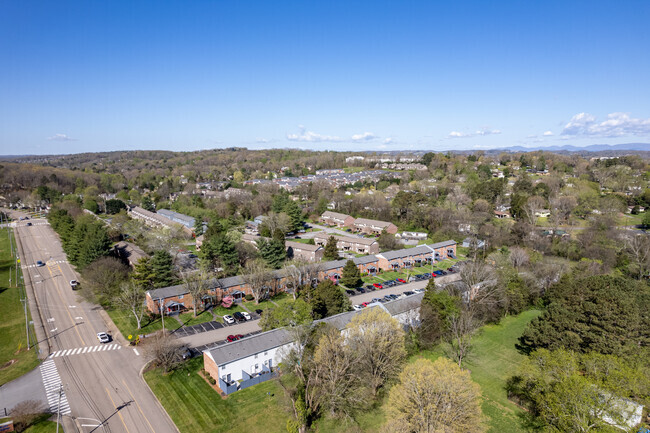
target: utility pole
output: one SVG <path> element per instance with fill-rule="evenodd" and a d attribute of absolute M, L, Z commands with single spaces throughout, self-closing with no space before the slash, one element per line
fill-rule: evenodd
<path fill-rule="evenodd" d="M 164 317 L 163 308 L 163 299 L 161 298 L 159 298 L 159 304 L 160 308 L 162 325 L 163 333 L 164 335 L 165 331 Z"/>
<path fill-rule="evenodd" d="M 59 431 L 60 410 L 60 409 L 62 390 L 62 384 L 60 384 L 58 400 L 57 411 L 57 420 L 56 433 L 60 432 Z"/>
<path fill-rule="evenodd" d="M 25 323 L 26 335 L 27 345 L 28 351 L 30 348 L 29 332 L 28 321 L 27 310 L 26 306 L 27 304 L 27 300 L 28 299 L 25 298 L 21 299 L 21 303 L 22 302 L 24 306 Z"/>

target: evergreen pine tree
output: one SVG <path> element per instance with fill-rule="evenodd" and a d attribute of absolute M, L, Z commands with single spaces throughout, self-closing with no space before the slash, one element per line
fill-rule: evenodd
<path fill-rule="evenodd" d="M 154 288 L 154 284 L 155 276 L 152 269 L 151 260 L 149 257 L 143 257 L 136 262 L 131 277 L 136 285 L 144 290 L 149 290 Z"/>
<path fill-rule="evenodd" d="M 201 236 L 204 232 L 203 225 L 203 221 L 201 218 L 197 218 L 195 219 L 194 230 L 195 236 Z"/>
<path fill-rule="evenodd" d="M 323 256 L 325 260 L 337 260 L 340 258 L 338 252 L 337 246 L 337 242 L 334 236 L 330 236 L 327 241 L 324 250 L 324 254 Z"/>
<path fill-rule="evenodd" d="M 173 259 L 169 252 L 165 250 L 156 250 L 151 259 L 151 269 L 154 276 L 154 287 L 166 287 L 172 285 L 175 281 L 173 270 Z"/>
<path fill-rule="evenodd" d="M 352 260 L 348 260 L 345 265 L 342 272 L 342 276 L 341 283 L 350 288 L 354 288 L 358 287 L 362 285 L 362 281 L 360 272 L 358 268 Z"/>
<path fill-rule="evenodd" d="M 142 199 L 142 208 L 149 211 L 154 212 L 155 210 L 155 205 L 151 198 L 148 196 L 144 196 Z"/>
<path fill-rule="evenodd" d="M 303 213 L 301 208 L 294 200 L 289 200 L 285 206 L 284 211 L 289 217 L 291 221 L 291 228 L 294 232 L 300 230 L 303 226 Z"/>

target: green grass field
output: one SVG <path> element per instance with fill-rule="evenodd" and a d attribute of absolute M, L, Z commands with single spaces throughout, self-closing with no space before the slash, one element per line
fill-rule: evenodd
<path fill-rule="evenodd" d="M 525 431 L 519 417 L 522 412 L 515 404 L 509 401 L 505 390 L 506 380 L 515 373 L 519 365 L 526 358 L 516 350 L 515 345 L 528 323 L 542 312 L 537 310 L 529 310 L 517 316 L 510 316 L 503 319 L 500 324 L 484 326 L 479 334 L 474 340 L 473 350 L 463 367 L 471 371 L 472 379 L 481 386 L 483 401 L 482 409 L 484 414 L 488 417 L 489 433 L 515 433 Z M 443 354 L 441 347 L 431 351 L 424 352 L 412 358 L 425 357 L 433 360 Z"/>
<path fill-rule="evenodd" d="M 137 324 L 135 319 L 131 313 L 125 310 L 108 309 L 107 312 L 126 340 L 130 334 L 134 337 L 141 334 L 150 334 L 162 329 L 162 321 L 159 319 L 151 321 L 145 316 L 141 324 L 141 329 L 137 329 Z M 165 330 L 175 330 L 181 326 L 176 319 L 169 317 L 165 317 Z"/>
<path fill-rule="evenodd" d="M 197 309 L 197 316 L 195 319 L 194 315 L 193 310 L 188 311 L 190 312 L 180 314 L 179 317 L 184 326 L 189 326 L 202 323 L 209 322 L 214 320 L 212 314 L 207 311 L 202 311 L 201 309 Z"/>
<path fill-rule="evenodd" d="M 20 300 L 22 291 L 17 287 L 9 285 L 9 275 L 10 269 L 14 263 L 11 253 L 7 229 L 0 229 L 0 315 L 1 319 L 0 324 L 0 385 L 19 377 L 38 366 L 39 362 L 37 358 L 37 346 L 28 351 L 25 330 L 25 319 L 23 305 Z M 12 280 L 12 285 L 15 285 L 15 275 Z M 32 320 L 30 315 L 27 320 Z M 21 273 L 19 267 L 19 279 Z"/>
<path fill-rule="evenodd" d="M 289 402 L 277 380 L 272 380 L 235 393 L 223 400 L 197 373 L 202 366 L 202 358 L 195 358 L 173 373 L 162 375 L 159 369 L 145 373 L 145 378 L 152 389 L 182 433 L 189 433 L 198 431 L 212 433 L 229 431 L 268 432 L 285 431 L 286 420 L 292 417 Z M 505 388 L 506 381 L 515 371 L 525 357 L 517 352 L 514 345 L 528 323 L 542 312 L 532 309 L 519 315 L 504 318 L 499 325 L 490 325 L 483 327 L 479 335 L 475 338 L 473 351 L 464 366 L 471 371 L 472 377 L 481 387 L 483 398 L 482 410 L 488 419 L 489 433 L 512 433 L 525 431 L 520 421 L 521 410 L 507 399 Z M 374 407 L 357 414 L 350 420 L 333 419 L 325 415 L 313 425 L 313 431 L 320 433 L 377 432 L 386 418 L 382 406 L 384 402 L 380 401 Z M 421 356 L 432 360 L 444 355 L 441 347 L 410 357 L 411 362 Z"/>
<path fill-rule="evenodd" d="M 271 380 L 237 392 L 224 399 L 203 380 L 197 373 L 202 366 L 203 361 L 200 356 L 186 363 L 179 369 L 167 375 L 162 375 L 159 369 L 145 373 L 145 379 L 176 425 L 182 433 L 201 432 L 207 433 L 230 432 L 279 432 L 286 431 L 286 423 L 290 416 L 289 410 L 290 404 L 277 380 Z"/>
<path fill-rule="evenodd" d="M 44 414 L 35 421 L 35 423 L 23 431 L 25 433 L 55 433 L 57 423 L 48 419 L 53 417 L 49 414 Z M 9 418 L 0 418 L 0 424 L 11 419 Z M 60 432 L 64 429 L 60 428 Z"/>

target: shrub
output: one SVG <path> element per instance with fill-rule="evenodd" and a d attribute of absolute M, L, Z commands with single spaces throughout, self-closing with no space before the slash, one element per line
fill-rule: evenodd
<path fill-rule="evenodd" d="M 254 299 L 253 295 L 249 294 L 246 294 L 245 296 L 245 300 L 248 301 L 252 301 Z"/>

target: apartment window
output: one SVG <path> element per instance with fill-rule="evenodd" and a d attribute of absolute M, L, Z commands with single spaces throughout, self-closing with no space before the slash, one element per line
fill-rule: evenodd
<path fill-rule="evenodd" d="M 254 358 L 257 359 L 258 358 L 258 354 L 255 354 Z"/>
<path fill-rule="evenodd" d="M 268 353 L 268 351 L 265 351 L 264 353 L 265 357 Z"/>
<path fill-rule="evenodd" d="M 259 364 L 255 364 L 254 368 L 256 369 L 254 370 L 258 370 L 259 368 Z"/>

